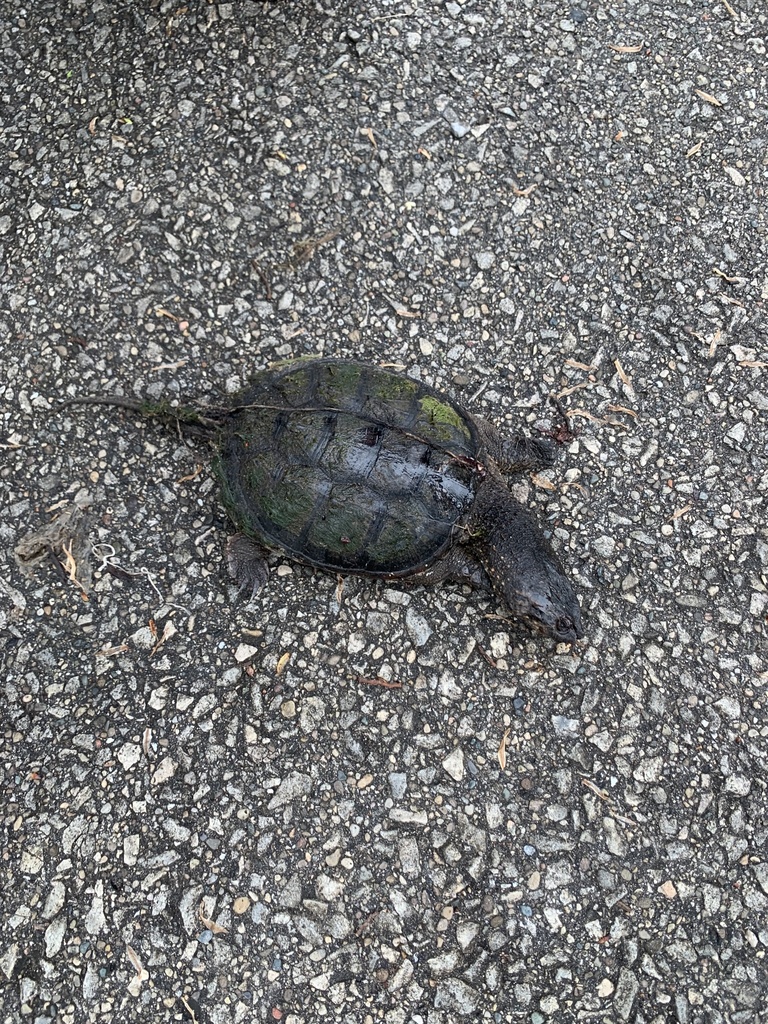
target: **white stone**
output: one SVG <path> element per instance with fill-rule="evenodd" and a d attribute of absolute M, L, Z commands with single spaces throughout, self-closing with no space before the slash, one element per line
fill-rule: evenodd
<path fill-rule="evenodd" d="M 134 743 L 126 742 L 120 748 L 117 753 L 117 758 L 126 771 L 130 770 L 140 759 L 142 754 L 141 745 Z"/>
<path fill-rule="evenodd" d="M 252 646 L 244 643 L 241 643 L 237 648 L 235 652 L 235 659 L 238 663 L 242 663 L 248 660 L 258 653 L 258 648 Z"/>
<path fill-rule="evenodd" d="M 442 766 L 449 776 L 458 782 L 463 780 L 465 773 L 464 754 L 460 746 L 456 746 L 453 750 L 442 762 Z"/>

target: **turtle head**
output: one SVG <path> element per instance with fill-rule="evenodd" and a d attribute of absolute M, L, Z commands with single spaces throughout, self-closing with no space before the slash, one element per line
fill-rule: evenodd
<path fill-rule="evenodd" d="M 529 566 L 527 572 L 512 575 L 503 582 L 502 587 L 506 601 L 514 615 L 521 617 L 537 631 L 552 637 L 558 642 L 572 644 L 584 636 L 580 607 L 574 590 L 557 563 L 547 560 L 539 560 L 535 567 Z"/>
<path fill-rule="evenodd" d="M 504 598 L 512 614 L 523 619 L 535 630 L 552 637 L 559 642 L 572 643 L 585 636 L 578 599 L 551 545 L 529 513 L 505 490 L 498 488 L 492 492 L 493 527 L 485 536 L 485 563 L 495 588 Z"/>

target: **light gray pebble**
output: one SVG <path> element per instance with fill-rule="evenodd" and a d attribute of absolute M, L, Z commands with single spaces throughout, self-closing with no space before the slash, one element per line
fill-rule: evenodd
<path fill-rule="evenodd" d="M 592 547 L 596 554 L 603 558 L 607 559 L 612 557 L 616 548 L 616 542 L 614 538 L 606 535 L 603 535 L 592 541 Z"/>
<path fill-rule="evenodd" d="M 410 605 L 406 608 L 405 617 L 405 624 L 412 641 L 416 647 L 422 647 L 426 644 L 433 632 L 433 630 L 426 618 L 417 612 Z"/>
<path fill-rule="evenodd" d="M 639 988 L 639 981 L 635 973 L 628 968 L 621 968 L 613 1000 L 613 1008 L 621 1020 L 629 1020 Z"/>
<path fill-rule="evenodd" d="M 581 731 L 581 722 L 577 719 L 568 718 L 561 715 L 553 715 L 551 719 L 555 732 L 563 736 L 569 736 L 574 737 L 579 735 Z"/>
<path fill-rule="evenodd" d="M 690 1003 L 683 993 L 676 993 L 674 1000 L 676 1017 L 679 1024 L 689 1024 L 690 1018 Z"/>
<path fill-rule="evenodd" d="M 406 837 L 401 839 L 398 845 L 398 850 L 401 868 L 404 874 L 408 877 L 417 877 L 420 871 L 421 861 L 418 845 L 414 837 Z"/>
<path fill-rule="evenodd" d="M 64 906 L 66 895 L 66 890 L 63 882 L 59 881 L 54 881 L 52 885 L 41 914 L 44 920 L 49 920 L 57 915 Z"/>
<path fill-rule="evenodd" d="M 309 775 L 294 771 L 281 782 L 275 794 L 269 802 L 268 809 L 273 810 L 279 809 L 298 797 L 308 795 L 312 789 L 312 781 Z"/>
<path fill-rule="evenodd" d="M 44 937 L 45 955 L 49 958 L 53 957 L 60 951 L 67 928 L 67 919 L 66 915 L 62 915 L 51 922 L 44 932 Z"/>
<path fill-rule="evenodd" d="M 460 948 L 465 951 L 474 943 L 478 936 L 480 931 L 480 926 L 476 922 L 468 921 L 462 921 L 457 925 L 456 932 L 456 939 Z"/>
<path fill-rule="evenodd" d="M 455 972 L 461 963 L 461 957 L 458 951 L 454 950 L 447 950 L 428 960 L 427 964 L 433 977 L 437 978 L 449 976 Z"/>
<path fill-rule="evenodd" d="M 480 251 L 475 256 L 475 261 L 480 270 L 486 270 L 493 266 L 495 259 L 495 253 L 488 251 Z"/>
<path fill-rule="evenodd" d="M 459 121 L 452 121 L 449 125 L 454 136 L 458 139 L 464 138 L 471 130 L 471 125 L 469 125 Z"/>
<path fill-rule="evenodd" d="M 563 887 L 571 882 L 573 877 L 573 869 L 571 864 L 566 860 L 561 860 L 548 865 L 544 879 L 544 884 L 546 889 L 554 889 Z"/>
<path fill-rule="evenodd" d="M 387 167 L 381 167 L 378 176 L 379 183 L 383 191 L 386 195 L 390 195 L 394 192 L 395 186 L 395 180 L 392 171 Z"/>
<path fill-rule="evenodd" d="M 467 1016 L 476 1012 L 480 1005 L 480 995 L 476 989 L 457 978 L 447 978 L 438 982 L 436 992 L 434 1005 L 438 1009 L 443 1009 L 463 1016 Z"/>
<path fill-rule="evenodd" d="M 301 880 L 299 876 L 294 873 L 282 887 L 279 894 L 279 905 L 284 907 L 293 908 L 299 907 L 301 903 L 302 891 Z"/>
<path fill-rule="evenodd" d="M 725 791 L 740 796 L 747 796 L 751 790 L 752 782 L 748 777 L 738 774 L 729 774 L 725 780 Z"/>
<path fill-rule="evenodd" d="M 460 746 L 456 746 L 447 757 L 443 759 L 442 765 L 447 774 L 453 779 L 458 782 L 463 780 L 465 773 L 465 765 L 464 752 Z"/>
<path fill-rule="evenodd" d="M 633 777 L 641 782 L 656 782 L 661 778 L 663 769 L 663 759 L 659 756 L 642 759 L 633 772 Z"/>
<path fill-rule="evenodd" d="M 404 773 L 391 772 L 388 776 L 392 798 L 396 800 L 400 800 L 405 796 L 407 789 L 407 775 Z"/>
<path fill-rule="evenodd" d="M 764 862 L 759 864 L 754 865 L 754 870 L 758 883 L 766 895 L 768 895 L 768 862 Z"/>

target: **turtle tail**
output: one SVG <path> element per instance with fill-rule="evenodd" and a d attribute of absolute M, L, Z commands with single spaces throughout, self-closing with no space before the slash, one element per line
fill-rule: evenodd
<path fill-rule="evenodd" d="M 59 404 L 58 412 L 74 405 L 99 405 L 119 407 L 137 413 L 145 418 L 156 419 L 164 424 L 176 427 L 186 434 L 211 440 L 229 414 L 229 410 L 215 407 L 174 406 L 166 399 L 155 402 L 147 400 L 135 399 L 124 396 L 89 396 L 71 398 Z"/>

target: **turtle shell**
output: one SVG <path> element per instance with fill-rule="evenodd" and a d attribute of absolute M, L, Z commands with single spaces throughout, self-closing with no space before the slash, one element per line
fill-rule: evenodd
<path fill-rule="evenodd" d="M 471 507 L 483 471 L 477 460 L 479 444 L 473 420 L 442 394 L 419 382 L 382 368 L 352 361 L 322 359 L 294 361 L 260 373 L 238 397 L 222 428 L 216 469 L 228 513 L 243 533 L 269 547 L 282 549 L 297 559 L 335 571 L 400 576 L 412 574 L 439 557 L 453 542 L 456 528 Z"/>

